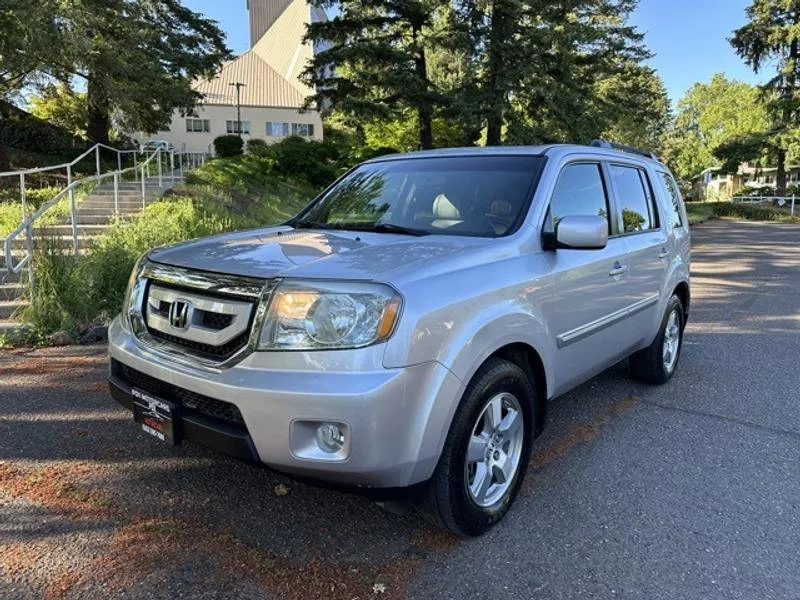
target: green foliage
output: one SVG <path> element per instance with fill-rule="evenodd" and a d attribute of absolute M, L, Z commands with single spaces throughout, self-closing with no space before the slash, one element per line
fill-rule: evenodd
<path fill-rule="evenodd" d="M 88 120 L 88 105 L 86 92 L 75 92 L 67 82 L 56 85 L 52 84 L 45 86 L 39 93 L 29 97 L 30 113 L 36 117 L 57 126 L 78 138 L 86 139 L 86 128 Z"/>
<path fill-rule="evenodd" d="M 774 206 L 759 204 L 749 204 L 726 202 L 706 202 L 686 204 L 687 213 L 691 224 L 695 224 L 710 219 L 722 217 L 730 217 L 755 221 L 772 221 L 792 223 L 800 223 L 800 216 L 792 216 L 784 209 Z"/>
<path fill-rule="evenodd" d="M 800 35 L 800 12 L 797 0 L 753 0 L 746 12 L 749 22 L 734 32 L 730 41 L 737 53 L 754 72 L 758 73 L 766 67 L 775 70 L 775 74 L 760 88 L 764 95 L 771 122 L 772 143 L 775 148 L 777 172 L 776 193 L 784 196 L 786 185 L 785 164 L 790 145 L 797 139 L 800 126 Z"/>
<path fill-rule="evenodd" d="M 438 38 L 431 35 L 434 14 L 448 4 L 438 0 L 409 0 L 405 2 L 382 0 L 366 3 L 354 0 L 312 0 L 312 4 L 322 7 L 336 7 L 336 16 L 329 20 L 310 23 L 307 39 L 322 44 L 304 73 L 305 81 L 318 92 L 309 100 L 319 106 L 331 105 L 349 114 L 364 119 L 394 119 L 404 110 L 413 110 L 419 119 L 418 142 L 420 148 L 432 148 L 431 122 L 435 108 L 442 103 L 442 97 L 432 84 L 427 65 L 427 52 L 438 43 Z"/>
<path fill-rule="evenodd" d="M 248 140 L 246 144 L 246 149 L 247 153 L 263 157 L 267 155 L 269 146 L 266 141 L 260 138 L 253 138 Z"/>
<path fill-rule="evenodd" d="M 0 202 L 0 239 L 4 238 L 22 222 L 22 206 L 20 202 Z"/>
<path fill-rule="evenodd" d="M 7 148 L 13 148 L 46 155 L 75 156 L 85 148 L 85 143 L 72 137 L 67 131 L 18 109 L 11 105 L 0 100 L 0 146 Z"/>
<path fill-rule="evenodd" d="M 226 135 L 218 136 L 213 142 L 216 155 L 221 158 L 227 158 L 243 154 L 244 143 L 241 137 L 237 135 L 230 134 Z"/>
<path fill-rule="evenodd" d="M 714 150 L 741 139 L 766 133 L 770 127 L 770 120 L 758 89 L 744 82 L 728 79 L 722 74 L 716 74 L 709 83 L 696 83 L 678 103 L 678 109 L 674 126 L 665 143 L 664 156 L 680 178 L 690 179 L 706 169 L 717 165 L 720 161 L 714 158 Z"/>
<path fill-rule="evenodd" d="M 311 191 L 305 185 L 287 182 L 263 169 L 263 159 L 249 155 L 213 160 L 192 172 L 189 184 L 175 190 L 163 201 L 150 205 L 133 221 L 116 221 L 104 236 L 97 238 L 91 254 L 78 257 L 66 256 L 49 246 L 35 253 L 36 293 L 25 315 L 26 320 L 38 331 L 48 332 L 60 329 L 76 332 L 94 322 L 105 322 L 119 312 L 128 278 L 138 256 L 156 246 L 239 229 L 271 225 L 285 221 L 299 211 L 311 197 Z"/>

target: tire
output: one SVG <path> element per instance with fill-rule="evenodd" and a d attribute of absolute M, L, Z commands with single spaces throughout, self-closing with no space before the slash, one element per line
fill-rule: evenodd
<path fill-rule="evenodd" d="M 651 345 L 631 355 L 629 362 L 632 377 L 643 382 L 658 385 L 666 383 L 672 376 L 676 370 L 682 347 L 685 319 L 683 306 L 678 296 L 673 295 L 669 300 L 659 328 L 659 332 Z M 671 341 L 677 343 L 669 353 L 670 361 L 667 360 L 668 349 L 664 346 Z M 672 320 L 674 314 L 675 320 Z"/>
<path fill-rule="evenodd" d="M 468 385 L 455 414 L 438 463 L 433 475 L 425 487 L 419 508 L 430 521 L 459 535 L 474 536 L 482 534 L 503 518 L 516 496 L 529 462 L 536 416 L 534 410 L 537 391 L 532 377 L 516 364 L 499 358 L 490 358 L 478 371 Z M 496 406 L 500 405 L 500 423 L 506 425 L 506 429 L 491 427 L 497 420 Z M 484 456 L 480 460 L 468 462 L 468 449 L 472 449 L 472 456 Z M 488 431 L 498 432 L 493 437 Z M 478 437 L 482 443 L 475 444 Z"/>

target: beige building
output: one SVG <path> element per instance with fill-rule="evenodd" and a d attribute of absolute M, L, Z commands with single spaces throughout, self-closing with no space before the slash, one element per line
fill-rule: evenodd
<path fill-rule="evenodd" d="M 735 196 L 749 193 L 747 189 L 756 188 L 776 188 L 776 167 L 762 168 L 745 163 L 741 165 L 736 174 L 721 174 L 718 169 L 708 168 L 693 180 L 693 187 L 699 198 L 706 200 L 713 200 L 726 201 Z M 800 165 L 786 165 L 787 186 L 800 185 Z"/>
<path fill-rule="evenodd" d="M 214 78 L 195 81 L 192 87 L 203 95 L 203 100 L 191 116 L 175 113 L 169 128 L 154 135 L 141 134 L 138 139 L 143 142 L 151 139 L 166 140 L 178 151 L 213 152 L 213 140 L 221 135 L 238 133 L 236 83 L 243 84 L 239 89 L 239 103 L 241 114 L 241 133 L 245 141 L 258 137 L 272 144 L 292 134 L 320 141 L 323 135 L 321 117 L 317 111 L 301 110 L 305 100 L 313 91 L 302 83 L 298 78 L 313 56 L 314 48 L 303 41 L 307 23 L 326 19 L 325 13 L 308 5 L 305 0 L 247 0 L 250 25 L 250 50 L 226 64 Z"/>

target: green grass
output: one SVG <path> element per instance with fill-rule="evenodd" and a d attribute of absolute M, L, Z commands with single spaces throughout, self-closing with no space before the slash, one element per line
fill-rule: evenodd
<path fill-rule="evenodd" d="M 161 201 L 148 206 L 134 221 L 118 221 L 112 224 L 107 233 L 96 239 L 92 252 L 88 255 L 76 257 L 64 255 L 55 248 L 46 246 L 34 256 L 36 278 L 35 297 L 23 315 L 40 337 L 42 331 L 49 332 L 61 329 L 76 333 L 93 323 L 109 321 L 119 310 L 130 273 L 138 256 L 156 246 L 242 229 L 273 225 L 284 221 L 298 212 L 313 196 L 314 190 L 306 184 L 288 181 L 264 174 L 259 160 L 244 156 L 212 161 L 193 172 L 190 183 L 173 190 Z"/>
<path fill-rule="evenodd" d="M 690 224 L 694 225 L 712 219 L 723 217 L 730 217 L 755 221 L 766 221 L 796 223 L 800 223 L 800 215 L 792 216 L 782 209 L 774 206 L 768 206 L 726 202 L 693 202 L 685 204 Z"/>

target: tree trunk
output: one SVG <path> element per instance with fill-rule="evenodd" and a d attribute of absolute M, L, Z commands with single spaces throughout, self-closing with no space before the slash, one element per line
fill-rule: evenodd
<path fill-rule="evenodd" d="M 502 0 L 493 0 L 492 8 L 490 38 L 488 52 L 488 74 L 486 96 L 488 103 L 486 112 L 487 125 L 486 146 L 492 146 L 502 145 L 502 130 L 505 99 L 505 94 L 503 90 L 503 57 L 502 46 L 505 27 Z"/>
<path fill-rule="evenodd" d="M 419 145 L 422 150 L 433 149 L 432 117 L 432 107 L 429 95 L 430 89 L 430 84 L 427 71 L 427 61 L 424 46 L 420 43 L 418 43 L 419 29 L 413 28 L 412 34 L 417 50 L 414 61 L 415 63 L 415 73 L 419 83 L 422 92 L 417 105 L 417 109 L 419 124 Z"/>
<path fill-rule="evenodd" d="M 786 196 L 786 183 L 787 175 L 785 166 L 786 160 L 786 150 L 780 147 L 777 152 L 776 190 L 776 196 Z"/>
<path fill-rule="evenodd" d="M 7 171 L 11 169 L 10 160 L 6 151 L 4 143 L 0 140 L 0 171 Z"/>
<path fill-rule="evenodd" d="M 90 73 L 88 78 L 87 91 L 88 113 L 87 136 L 91 141 L 105 144 L 109 144 L 110 118 L 110 112 L 108 96 L 101 82 L 95 77 L 93 73 Z"/>

